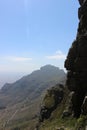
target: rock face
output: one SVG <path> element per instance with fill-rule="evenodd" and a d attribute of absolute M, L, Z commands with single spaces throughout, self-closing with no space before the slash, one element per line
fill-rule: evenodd
<path fill-rule="evenodd" d="M 39 119 L 41 123 L 44 119 L 48 119 L 50 116 L 53 110 L 54 111 L 55 110 L 58 104 L 62 101 L 64 94 L 64 86 L 61 84 L 57 84 L 57 85 L 53 87 L 50 89 L 48 89 L 46 94 L 43 100 L 40 112 L 40 116 Z"/>
<path fill-rule="evenodd" d="M 83 110 L 81 110 L 81 107 L 83 103 L 83 101 L 87 92 L 87 0 L 79 0 L 80 8 L 78 10 L 78 14 L 79 22 L 77 34 L 76 39 L 72 44 L 72 45 L 68 53 L 67 58 L 65 62 L 65 68 L 66 68 L 68 72 L 67 73 L 67 80 L 66 85 L 67 83 L 68 88 L 70 91 L 74 91 L 74 96 L 72 98 L 72 102 L 74 114 L 74 116 L 79 117 L 79 115 L 82 113 L 80 112 L 86 110 L 82 107 Z"/>

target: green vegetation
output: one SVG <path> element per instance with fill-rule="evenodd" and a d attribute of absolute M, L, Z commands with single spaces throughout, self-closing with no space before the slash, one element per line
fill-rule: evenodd
<path fill-rule="evenodd" d="M 68 88 L 65 88 L 65 92 L 63 93 L 65 93 L 63 101 L 59 104 L 57 108 L 53 111 L 50 118 L 46 120 L 43 121 L 45 122 L 42 122 L 40 126 L 40 130 L 57 130 L 59 128 L 66 130 L 86 130 L 87 128 L 86 129 L 87 123 L 87 116 L 82 116 L 82 114 L 79 118 L 75 118 L 71 115 L 67 117 L 62 118 L 64 117 L 62 117 L 63 112 L 66 108 L 68 104 L 68 100 L 69 101 L 67 94 L 68 96 L 69 92 L 67 89 Z"/>
<path fill-rule="evenodd" d="M 82 130 L 86 130 L 87 128 L 87 116 L 81 115 L 77 121 L 76 128 L 76 130 L 80 128 Z"/>
<path fill-rule="evenodd" d="M 62 128 L 63 126 L 64 130 L 86 130 L 87 123 L 87 117 L 85 117 L 86 119 L 82 118 L 78 118 L 78 119 L 70 117 L 62 119 L 61 117 L 55 117 L 57 118 L 46 120 L 44 121 L 40 127 L 40 130 L 57 130 L 57 128 Z"/>

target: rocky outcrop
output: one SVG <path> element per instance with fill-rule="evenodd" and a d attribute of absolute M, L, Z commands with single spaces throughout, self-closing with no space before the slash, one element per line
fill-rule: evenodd
<path fill-rule="evenodd" d="M 39 121 L 41 122 L 45 119 L 48 119 L 53 111 L 55 110 L 58 105 L 59 104 L 60 104 L 63 98 L 64 94 L 64 86 L 61 84 L 57 84 L 56 86 L 51 88 L 52 89 L 48 89 L 46 94 L 43 100 L 41 108 L 40 113 Z"/>
<path fill-rule="evenodd" d="M 84 98 L 87 92 L 87 0 L 79 0 L 80 8 L 78 10 L 79 25 L 78 26 L 77 35 L 75 41 L 73 42 L 71 47 L 68 53 L 67 58 L 65 62 L 65 68 L 66 68 L 68 72 L 67 73 L 67 79 L 66 83 L 68 87 L 68 88 L 70 91 L 74 91 L 74 94 L 72 98 L 72 105 L 74 113 L 74 116 L 79 117 L 79 116 L 81 113 L 81 111 L 84 111 L 84 108 L 82 107 L 83 110 L 81 110 L 81 107 L 83 103 Z"/>

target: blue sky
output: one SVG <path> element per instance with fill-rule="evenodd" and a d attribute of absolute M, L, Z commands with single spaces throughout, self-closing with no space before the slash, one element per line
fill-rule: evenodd
<path fill-rule="evenodd" d="M 1 0 L 0 3 L 0 75 L 3 74 L 9 75 L 15 73 L 16 75 L 20 75 L 27 74 L 46 64 L 50 64 L 63 68 L 65 58 L 67 54 L 68 50 L 71 45 L 72 42 L 75 38 L 77 31 L 78 19 L 77 15 L 77 11 L 79 6 L 78 1 L 74 0 Z"/>

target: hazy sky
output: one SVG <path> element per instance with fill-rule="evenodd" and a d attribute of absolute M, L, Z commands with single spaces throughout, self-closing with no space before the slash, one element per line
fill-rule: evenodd
<path fill-rule="evenodd" d="M 68 50 L 71 45 L 72 41 L 74 40 L 76 35 L 78 22 L 77 11 L 79 6 L 78 1 L 79 0 L 0 0 L 0 78 L 2 74 L 10 74 L 8 75 L 15 73 L 16 75 L 27 74 L 36 69 L 46 64 L 50 64 L 63 68 L 64 62 L 64 60 L 67 54 Z"/>

